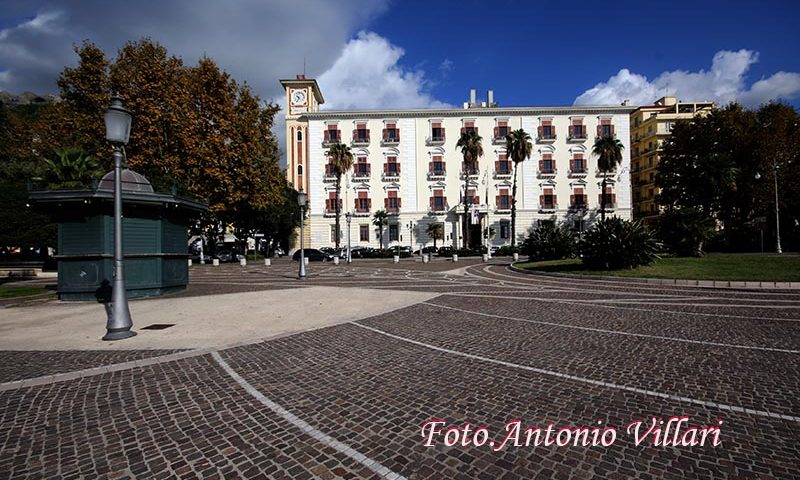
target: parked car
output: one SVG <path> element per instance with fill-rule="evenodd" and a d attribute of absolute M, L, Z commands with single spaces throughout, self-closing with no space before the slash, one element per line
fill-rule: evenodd
<path fill-rule="evenodd" d="M 443 246 L 438 249 L 437 254 L 439 256 L 446 257 L 451 256 L 454 252 L 453 248 L 448 246 Z"/>
<path fill-rule="evenodd" d="M 374 258 L 376 255 L 376 251 L 373 247 L 359 246 L 351 247 L 351 254 L 352 258 Z"/>
<path fill-rule="evenodd" d="M 429 246 L 427 247 L 423 247 L 422 250 L 422 254 L 433 254 L 435 255 L 438 251 L 438 247 Z M 421 250 L 417 249 L 419 250 L 413 251 L 414 255 L 419 255 Z"/>
<path fill-rule="evenodd" d="M 332 261 L 334 256 L 316 249 L 306 248 L 304 252 L 305 257 L 309 259 L 309 261 Z M 300 257 L 300 250 L 296 250 L 292 257 L 293 261 L 299 261 Z"/>
<path fill-rule="evenodd" d="M 215 256 L 221 263 L 232 263 L 239 262 L 244 256 L 235 252 L 235 251 L 224 249 L 222 250 L 218 250 Z"/>

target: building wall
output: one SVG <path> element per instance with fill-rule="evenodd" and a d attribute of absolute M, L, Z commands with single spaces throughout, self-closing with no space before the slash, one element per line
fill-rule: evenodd
<path fill-rule="evenodd" d="M 563 108 L 506 110 L 494 108 L 476 108 L 452 110 L 381 112 L 317 112 L 301 118 L 307 120 L 309 148 L 308 171 L 310 242 L 313 247 L 332 246 L 331 227 L 336 220 L 325 212 L 325 200 L 336 184 L 325 179 L 326 149 L 323 145 L 323 133 L 330 122 L 337 122 L 343 142 L 350 144 L 356 123 L 366 123 L 370 133 L 369 146 L 351 146 L 355 156 L 365 155 L 371 165 L 371 176 L 367 182 L 355 181 L 350 172 L 342 178 L 342 245 L 347 241 L 344 212 L 352 211 L 358 191 L 367 191 L 373 202 L 369 214 L 354 217 L 350 228 L 351 244 L 378 247 L 377 227 L 372 226 L 372 213 L 383 208 L 388 189 L 397 188 L 402 202 L 399 214 L 390 216 L 390 223 L 400 225 L 401 241 L 390 243 L 410 245 L 408 222 L 414 222 L 413 247 L 434 244 L 424 232 L 429 223 L 445 222 L 445 240 L 439 244 L 451 245 L 460 238 L 459 215 L 452 211 L 445 215 L 434 215 L 429 212 L 429 199 L 435 186 L 443 188 L 451 210 L 459 204 L 464 182 L 460 177 L 462 157 L 456 146 L 464 121 L 473 121 L 483 139 L 484 156 L 479 159 L 479 177 L 474 181 L 482 206 L 481 222 L 486 225 L 486 192 L 488 187 L 488 222 L 496 231 L 490 242 L 494 245 L 510 244 L 510 240 L 500 237 L 500 220 L 510 221 L 510 213 L 497 212 L 495 199 L 501 187 L 511 192 L 512 178 L 495 178 L 494 167 L 499 154 L 504 153 L 504 144 L 491 141 L 497 120 L 506 121 L 511 129 L 524 128 L 533 138 L 533 156 L 524 162 L 518 174 L 517 238 L 520 242 L 528 228 L 540 220 L 573 221 L 579 217 L 568 205 L 574 187 L 582 187 L 589 199 L 583 225 L 587 227 L 597 218 L 602 177 L 596 173 L 597 163 L 591 152 L 600 118 L 609 119 L 615 128 L 615 133 L 624 146 L 622 162 L 615 174 L 609 176 L 617 201 L 616 208 L 607 214 L 631 219 L 630 158 L 630 108 L 612 107 L 607 109 L 566 107 Z M 383 162 L 390 151 L 398 156 L 401 172 L 399 181 L 382 180 Z M 428 164 L 434 154 L 442 155 L 446 165 L 446 177 L 442 182 L 428 179 Z M 381 146 L 382 131 L 387 121 L 394 121 L 400 130 L 399 146 Z M 567 131 L 572 119 L 582 117 L 587 136 L 583 141 L 567 141 Z M 537 140 L 537 129 L 542 119 L 551 119 L 557 137 L 552 143 Z M 568 171 L 572 152 L 582 152 L 588 168 L 586 175 L 570 175 Z M 553 211 L 541 211 L 538 199 L 544 188 L 553 188 L 559 206 Z M 445 143 L 440 146 L 428 145 L 432 121 L 440 121 L 445 129 Z M 550 178 L 540 174 L 539 161 L 544 153 L 551 153 L 556 167 L 556 174 Z M 359 225 L 370 225 L 370 242 L 359 241 Z"/>

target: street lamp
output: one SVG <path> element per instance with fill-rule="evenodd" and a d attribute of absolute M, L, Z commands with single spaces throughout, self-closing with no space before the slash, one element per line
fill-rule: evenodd
<path fill-rule="evenodd" d="M 411 250 L 413 253 L 413 231 L 414 225 L 413 221 L 409 221 L 408 225 L 407 226 L 409 229 L 410 234 L 409 237 Z"/>
<path fill-rule="evenodd" d="M 111 305 L 108 311 L 107 332 L 103 339 L 108 341 L 128 338 L 137 335 L 131 330 L 132 323 L 124 280 L 122 230 L 122 184 L 121 180 L 124 157 L 121 147 L 128 143 L 132 118 L 130 113 L 123 106 L 121 98 L 116 96 L 112 98 L 112 103 L 105 113 L 106 140 L 113 146 L 114 172 L 114 260 Z"/>
<path fill-rule="evenodd" d="M 351 232 L 350 234 L 352 216 L 350 212 L 346 212 L 345 214 L 347 226 L 347 246 L 346 263 L 350 264 L 352 260 L 351 253 Z"/>
<path fill-rule="evenodd" d="M 778 169 L 775 157 L 773 155 L 773 172 L 774 182 L 775 204 L 776 232 L 776 253 L 782 254 L 782 250 L 780 236 L 779 209 L 779 205 L 778 182 L 777 177 Z M 755 175 L 756 180 L 759 180 L 761 177 L 760 173 L 757 172 Z"/>
<path fill-rule="evenodd" d="M 301 222 L 300 229 L 300 254 L 299 279 L 305 279 L 306 275 L 304 251 L 304 220 L 305 214 L 304 214 L 307 201 L 307 195 L 301 190 L 300 190 L 297 197 L 297 201 L 300 208 L 300 218 Z"/>
<path fill-rule="evenodd" d="M 586 207 L 582 205 L 582 206 L 578 208 L 576 213 L 577 213 L 579 217 L 578 222 L 579 220 L 579 240 L 582 240 L 583 228 L 583 219 L 586 212 L 585 208 Z"/>

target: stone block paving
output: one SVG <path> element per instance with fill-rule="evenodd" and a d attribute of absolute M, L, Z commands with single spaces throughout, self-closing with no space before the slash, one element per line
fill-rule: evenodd
<path fill-rule="evenodd" d="M 385 466 L 410 478 L 797 478 L 800 455 L 796 444 L 800 439 L 794 422 L 754 416 L 651 397 L 597 385 L 589 385 L 439 352 L 384 336 L 349 324 L 222 352 L 233 368 L 263 393 L 279 400 L 284 407 Z M 599 419 L 619 429 L 618 441 L 610 447 L 508 447 L 496 453 L 488 447 L 445 447 L 440 440 L 436 447 L 423 447 L 420 425 L 433 418 L 446 420 L 447 425 L 487 425 L 499 443 L 506 420 L 521 419 L 525 425 L 547 426 L 551 421 L 560 426 L 592 425 Z M 673 415 L 688 415 L 694 425 L 716 425 L 717 418 L 723 420 L 721 446 L 668 447 L 638 446 L 623 432 L 630 421 L 655 415 L 665 419 Z"/>
<path fill-rule="evenodd" d="M 157 479 L 180 478 L 227 479 L 231 478 L 294 479 L 371 478 L 371 471 L 321 444 L 262 406 L 226 375 L 209 355 L 152 366 L 0 393 L 0 478 L 100 478 L 104 479 L 137 478 Z"/>
<path fill-rule="evenodd" d="M 800 417 L 800 364 L 797 360 L 800 353 L 761 351 L 671 341 L 555 327 L 517 321 L 482 317 L 471 317 L 460 312 L 419 305 L 360 322 L 386 332 L 428 344 L 481 356 L 606 382 L 726 404 Z M 800 347 L 800 330 L 796 329 L 793 340 L 796 347 Z M 665 323 L 662 334 L 669 335 L 669 325 Z"/>
<path fill-rule="evenodd" d="M 696 316 L 679 309 L 673 312 L 659 312 L 655 314 L 645 305 L 636 305 L 637 310 L 612 308 L 611 304 L 582 304 L 541 301 L 523 298 L 512 299 L 508 298 L 475 297 L 456 295 L 443 295 L 428 302 L 448 307 L 506 317 L 601 329 L 616 330 L 640 334 L 684 338 L 700 341 L 795 350 L 800 349 L 800 336 L 796 323 L 780 320 L 761 320 L 757 318 L 727 318 L 719 316 Z M 488 317 L 465 314 L 461 317 L 480 321 Z"/>
<path fill-rule="evenodd" d="M 0 351 L 0 383 L 57 374 L 155 357 L 176 353 L 182 350 L 118 350 L 112 351 L 94 350 L 92 351 Z"/>

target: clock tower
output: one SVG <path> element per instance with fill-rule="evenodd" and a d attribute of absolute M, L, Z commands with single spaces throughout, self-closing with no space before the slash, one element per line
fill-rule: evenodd
<path fill-rule="evenodd" d="M 295 189 L 309 193 L 307 168 L 309 151 L 308 144 L 308 122 L 304 115 L 310 112 L 318 112 L 320 104 L 325 103 L 317 82 L 313 79 L 306 79 L 304 75 L 297 75 L 295 79 L 289 79 L 280 81 L 285 90 L 286 150 L 287 179 Z M 305 245 L 310 247 L 310 228 L 305 228 Z M 312 199 L 309 195 L 307 204 L 311 205 L 320 199 Z"/>

